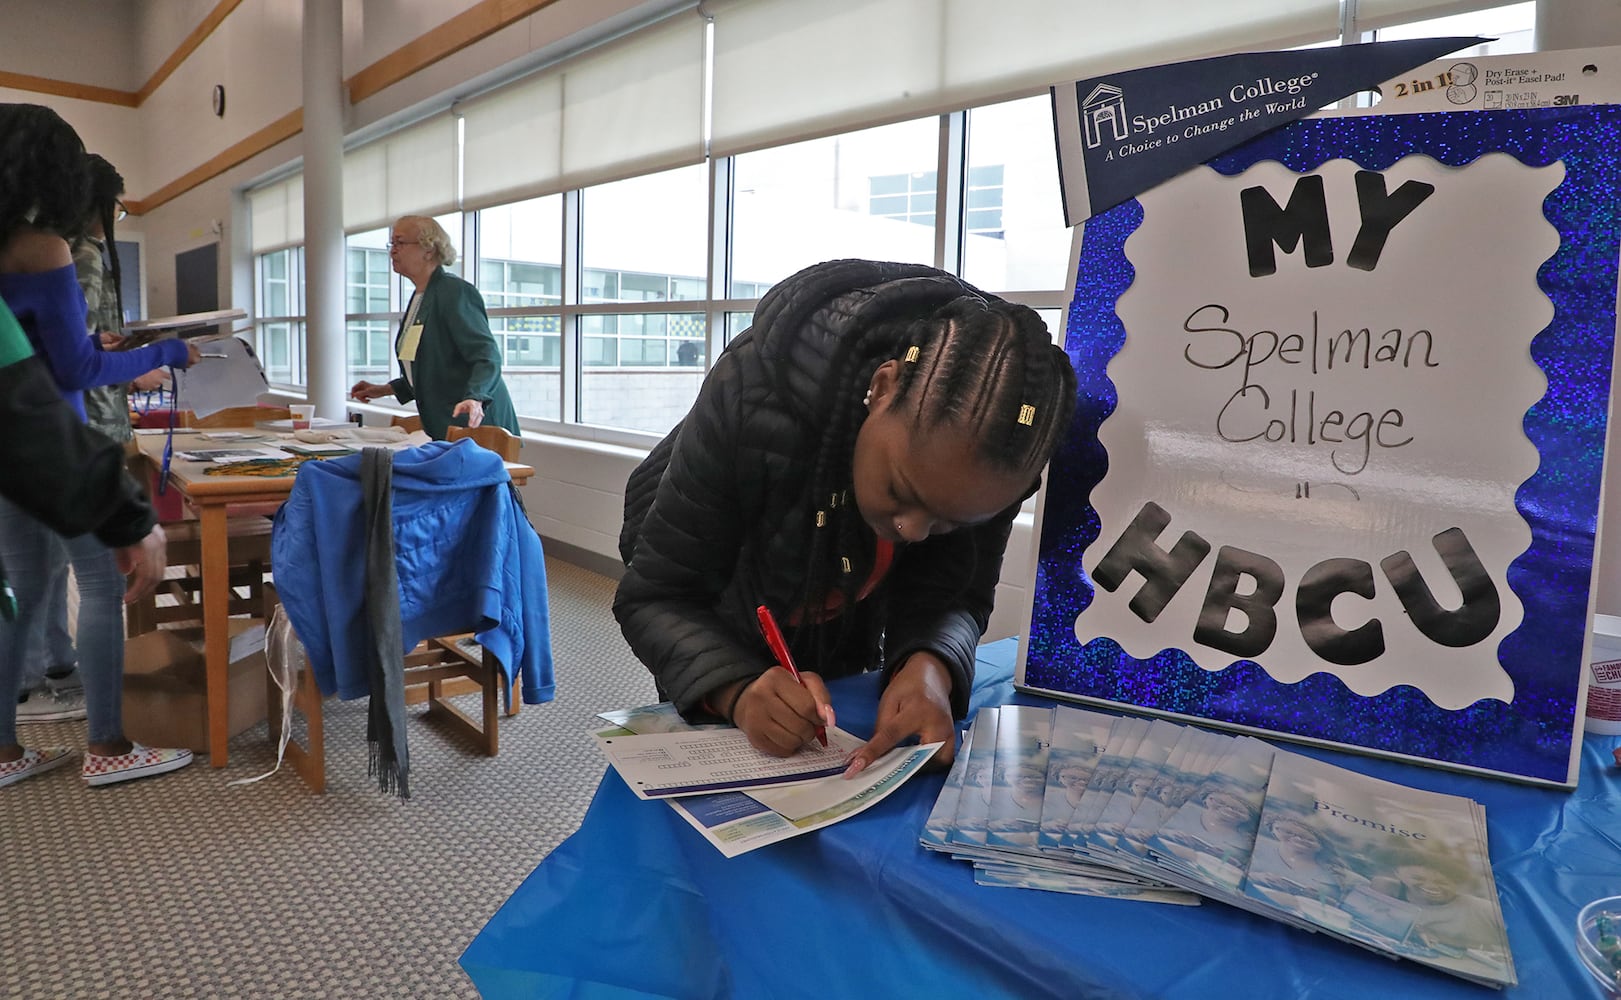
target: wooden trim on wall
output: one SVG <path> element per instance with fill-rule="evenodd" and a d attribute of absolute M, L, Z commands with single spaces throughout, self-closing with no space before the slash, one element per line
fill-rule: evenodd
<path fill-rule="evenodd" d="M 8 88 L 130 107 L 138 107 L 148 99 L 208 37 L 243 0 L 219 0 L 215 7 L 188 35 L 138 91 L 132 92 L 29 75 L 0 71 L 0 87 Z"/>
<path fill-rule="evenodd" d="M 503 28 L 558 1 L 554 0 L 481 0 L 477 4 L 354 74 L 346 83 L 351 105 L 365 99 Z M 0 86 L 134 107 L 145 102 L 239 5 L 243 0 L 220 0 L 138 92 L 128 92 L 0 71 Z M 124 198 L 127 209 L 136 216 L 149 212 L 303 130 L 301 107 L 245 138 L 142 199 Z"/>
<path fill-rule="evenodd" d="M 243 0 L 220 0 L 214 8 L 187 36 L 136 94 L 137 106 L 149 98 L 208 37 Z"/>
<path fill-rule="evenodd" d="M 0 87 L 129 107 L 139 106 L 137 93 L 23 74 L 0 71 Z"/>
<path fill-rule="evenodd" d="M 477 4 L 359 71 L 347 81 L 350 104 L 356 104 L 444 58 L 531 14 L 552 4 L 558 0 L 482 0 Z"/>
<path fill-rule="evenodd" d="M 141 215 L 154 209 L 240 164 L 263 151 L 302 132 L 303 110 L 299 108 L 233 145 L 187 173 L 160 188 L 145 199 L 136 200 L 124 199 L 125 206 L 132 214 Z"/>

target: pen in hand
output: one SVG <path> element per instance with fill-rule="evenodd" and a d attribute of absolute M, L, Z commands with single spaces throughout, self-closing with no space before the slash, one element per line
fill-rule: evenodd
<path fill-rule="evenodd" d="M 757 615 L 763 635 L 771 651 L 776 657 L 780 665 L 788 671 L 803 688 L 804 682 L 792 658 L 786 643 L 771 611 L 767 606 L 763 604 L 757 607 Z M 829 746 L 824 725 L 817 725 L 816 735 L 823 748 Z"/>

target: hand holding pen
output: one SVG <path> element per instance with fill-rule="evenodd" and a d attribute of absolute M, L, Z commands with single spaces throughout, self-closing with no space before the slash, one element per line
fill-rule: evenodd
<path fill-rule="evenodd" d="M 788 653 L 788 643 L 783 637 L 783 630 L 776 628 L 776 619 L 771 609 L 761 604 L 755 611 L 760 620 L 760 634 L 765 635 L 765 645 L 771 648 L 778 664 L 789 673 L 797 684 L 810 692 L 815 702 L 815 711 L 820 717 L 831 711 L 825 700 L 825 690 L 818 680 L 813 691 L 794 664 L 793 653 Z M 818 720 L 814 735 L 827 747 L 827 726 Z M 822 690 L 822 695 L 817 694 L 817 690 Z M 754 741 L 753 733 L 750 741 Z"/>

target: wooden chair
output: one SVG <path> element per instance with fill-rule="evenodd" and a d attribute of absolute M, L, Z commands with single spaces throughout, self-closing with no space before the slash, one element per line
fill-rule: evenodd
<path fill-rule="evenodd" d="M 507 462 L 516 462 L 520 460 L 522 439 L 496 425 L 483 425 L 476 428 L 453 426 L 448 428 L 447 439 L 452 441 L 464 438 L 471 438 L 479 445 L 498 454 Z"/>
<path fill-rule="evenodd" d="M 182 574 L 166 576 L 153 593 L 130 605 L 126 615 L 126 635 L 130 638 L 161 627 L 202 626 L 201 543 L 198 520 L 192 519 L 165 523 L 167 563 L 170 568 L 183 567 Z M 262 611 L 265 579 L 270 567 L 272 521 L 263 515 L 230 519 L 226 524 L 230 547 L 229 600 L 230 615 L 257 615 Z M 157 598 L 165 594 L 174 600 L 160 605 Z"/>
<path fill-rule="evenodd" d="M 472 632 L 425 639 L 404 656 L 405 704 L 429 704 L 424 718 L 436 719 L 466 739 L 486 757 L 498 755 L 500 702 L 505 696 L 508 716 L 517 715 L 517 700 L 504 681 L 501 665 L 488 650 L 471 642 Z M 306 746 L 289 739 L 285 757 L 314 793 L 323 793 L 325 788 L 323 699 L 307 662 L 296 665 L 291 708 L 305 717 Z M 269 738 L 273 743 L 279 741 L 283 726 L 293 722 L 282 714 L 282 692 L 274 676 L 267 673 L 266 683 L 269 708 Z M 481 693 L 480 720 L 475 721 L 447 699 L 463 693 Z M 266 584 L 263 613 L 268 624 L 279 602 L 274 584 Z"/>
<path fill-rule="evenodd" d="M 401 428 L 410 433 L 422 430 L 422 421 L 420 416 L 415 414 L 396 415 L 391 418 L 391 425 Z"/>
<path fill-rule="evenodd" d="M 126 618 L 126 635 L 132 637 L 157 628 L 201 624 L 201 548 L 199 523 L 191 511 L 182 509 L 179 517 L 162 521 L 167 538 L 167 566 L 186 568 L 182 574 L 168 576 L 153 593 L 132 605 Z M 228 535 L 231 547 L 230 582 L 230 614 L 260 614 L 265 577 L 270 565 L 271 516 L 279 504 L 246 504 L 229 507 Z M 260 421 L 291 419 L 291 411 L 286 407 L 256 405 L 227 408 L 200 418 L 190 409 L 176 412 L 175 426 L 190 429 L 252 428 Z M 158 596 L 167 594 L 173 601 L 160 606 Z"/>

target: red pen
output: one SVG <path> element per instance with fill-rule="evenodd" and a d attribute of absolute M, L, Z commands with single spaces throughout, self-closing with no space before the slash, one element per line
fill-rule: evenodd
<path fill-rule="evenodd" d="M 771 651 L 776 657 L 780 665 L 788 671 L 803 688 L 804 682 L 792 658 L 783 636 L 770 609 L 764 604 L 757 607 L 757 615 L 763 635 Z M 824 748 L 829 746 L 824 726 L 819 725 L 816 730 L 816 736 Z"/>

